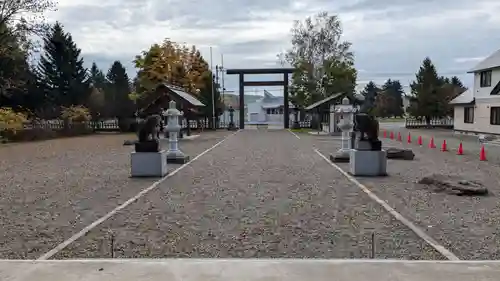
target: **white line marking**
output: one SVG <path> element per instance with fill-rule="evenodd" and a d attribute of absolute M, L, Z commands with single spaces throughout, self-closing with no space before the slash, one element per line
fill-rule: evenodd
<path fill-rule="evenodd" d="M 141 191 L 136 195 L 128 200 L 105 215 L 84 228 L 80 231 L 48 252 L 39 257 L 37 260 L 46 260 L 50 258 L 66 247 L 73 242 L 80 238 L 86 234 L 91 230 L 105 221 L 114 215 L 118 212 L 137 200 L 149 192 L 156 188 L 163 182 L 167 179 L 171 177 L 186 167 L 205 154 L 209 152 L 240 131 L 239 130 L 232 134 L 231 134 L 211 147 L 201 153 L 167 175 Z"/>
<path fill-rule="evenodd" d="M 398 220 L 412 230 L 416 234 L 449 260 L 458 261 L 460 259 L 450 251 L 440 244 L 435 240 L 428 235 L 420 228 L 415 225 L 410 221 L 404 217 L 394 209 L 376 195 L 369 189 L 337 165 L 329 160 L 328 158 L 321 153 L 318 149 L 314 148 L 314 151 L 328 163 L 335 168 L 341 173 L 349 180 L 356 185 L 363 191 L 372 199 L 378 203 L 392 215 Z"/>
<path fill-rule="evenodd" d="M 289 129 L 287 130 L 298 139 L 301 139 L 298 135 Z"/>

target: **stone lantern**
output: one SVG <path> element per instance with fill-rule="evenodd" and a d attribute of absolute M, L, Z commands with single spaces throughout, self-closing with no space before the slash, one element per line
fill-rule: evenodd
<path fill-rule="evenodd" d="M 167 120 L 167 125 L 165 129 L 169 136 L 168 139 L 169 144 L 169 148 L 167 152 L 167 163 L 173 163 L 184 164 L 189 160 L 189 156 L 185 155 L 178 147 L 178 135 L 181 129 L 179 121 L 179 117 L 183 114 L 178 110 L 177 110 L 175 101 L 169 101 L 169 108 L 166 112 Z"/>
<path fill-rule="evenodd" d="M 233 107 L 231 105 L 228 110 L 229 112 L 230 121 L 228 125 L 228 127 L 227 129 L 231 131 L 237 130 L 237 129 L 234 123 L 234 111 L 235 111 Z"/>
<path fill-rule="evenodd" d="M 330 156 L 331 160 L 335 162 L 349 162 L 350 152 L 352 148 L 350 139 L 354 126 L 354 115 L 357 110 L 350 102 L 350 101 L 347 97 L 343 97 L 341 105 L 336 106 L 335 114 L 340 115 L 341 118 L 338 124 L 338 127 L 341 131 L 341 147 L 335 155 Z"/>

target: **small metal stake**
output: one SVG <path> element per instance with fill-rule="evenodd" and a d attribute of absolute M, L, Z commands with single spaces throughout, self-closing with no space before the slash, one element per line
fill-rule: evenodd
<path fill-rule="evenodd" d="M 110 237 L 110 250 L 111 258 L 114 258 L 114 249 L 115 237 L 113 232 L 111 231 L 109 231 Z"/>
<path fill-rule="evenodd" d="M 372 244 L 371 251 L 371 259 L 374 259 L 375 257 L 375 232 L 372 232 L 371 237 L 371 246 Z"/>

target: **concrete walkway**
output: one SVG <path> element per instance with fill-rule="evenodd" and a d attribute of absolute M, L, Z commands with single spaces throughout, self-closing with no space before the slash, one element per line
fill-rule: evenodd
<path fill-rule="evenodd" d="M 500 272 L 500 262 L 428 262 L 376 260 L 224 260 L 217 259 L 205 260 L 190 259 L 124 260 L 103 260 L 45 261 L 41 262 L 27 261 L 0 261 L 0 281 L 52 281 L 56 280 L 75 281 L 158 281 L 162 280 L 175 281 L 206 281 L 210 280 L 227 281 L 241 280 L 252 281 L 269 281 L 273 280 L 300 281 L 306 280 L 323 281 L 425 281 L 470 281 L 475 280 L 488 281 L 499 280 Z"/>

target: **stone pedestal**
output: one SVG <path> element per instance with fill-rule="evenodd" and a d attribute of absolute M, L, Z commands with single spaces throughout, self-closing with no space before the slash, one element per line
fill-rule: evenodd
<path fill-rule="evenodd" d="M 160 150 L 160 145 L 158 140 L 149 140 L 151 141 L 140 142 L 136 142 L 135 145 L 135 151 L 138 152 L 159 152 Z"/>
<path fill-rule="evenodd" d="M 387 176 L 387 159 L 386 152 L 382 150 L 383 151 L 362 150 L 352 149 L 350 152 L 350 161 L 349 171 L 351 175 L 358 176 Z"/>
<path fill-rule="evenodd" d="M 166 175 L 168 171 L 167 168 L 167 154 L 165 150 L 162 150 L 158 152 L 131 152 L 131 177 L 162 177 Z"/>
<path fill-rule="evenodd" d="M 184 164 L 188 162 L 189 160 L 189 156 L 184 154 L 178 147 L 177 133 L 176 132 L 172 132 L 170 133 L 169 142 L 169 148 L 167 152 L 167 161 L 168 163 L 179 164 Z"/>

